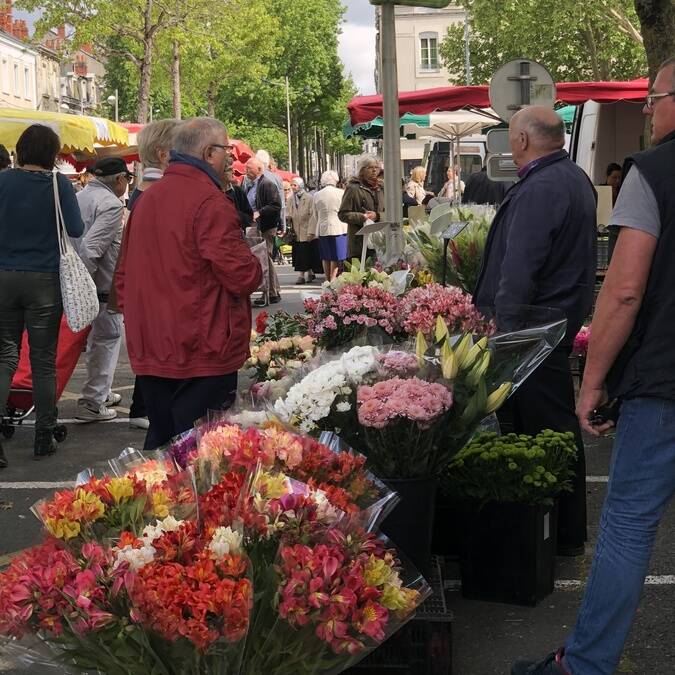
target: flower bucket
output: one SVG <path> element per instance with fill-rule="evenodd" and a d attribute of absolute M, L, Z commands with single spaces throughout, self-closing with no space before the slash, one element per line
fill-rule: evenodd
<path fill-rule="evenodd" d="M 385 479 L 386 484 L 397 492 L 401 500 L 398 504 L 382 523 L 381 529 L 418 569 L 424 574 L 428 573 L 431 559 L 431 546 L 437 486 L 438 482 L 437 478 L 421 478 L 417 479 Z"/>
<path fill-rule="evenodd" d="M 521 605 L 534 606 L 554 590 L 558 502 L 553 506 L 500 502 L 491 502 L 480 508 L 475 504 L 466 502 L 463 513 L 459 514 L 462 530 L 460 549 L 460 568 L 462 583 L 462 595 L 466 598 Z"/>

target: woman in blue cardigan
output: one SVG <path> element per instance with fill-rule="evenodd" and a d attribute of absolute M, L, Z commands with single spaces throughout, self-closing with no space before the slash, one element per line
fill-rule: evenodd
<path fill-rule="evenodd" d="M 55 425 L 56 387 L 55 359 L 62 309 L 59 275 L 59 249 L 57 235 L 52 172 L 61 144 L 58 136 L 50 127 L 32 124 L 18 139 L 16 148 L 17 168 L 0 172 L 0 413 L 4 412 L 12 379 L 17 368 L 23 330 L 27 328 L 33 384 L 33 395 L 36 411 L 34 458 L 39 460 L 57 450 L 52 431 Z M 81 236 L 84 228 L 74 191 L 67 178 L 57 173 L 61 206 L 68 235 L 76 238 Z M 0 444 L 0 468 L 7 467 L 7 460 Z"/>

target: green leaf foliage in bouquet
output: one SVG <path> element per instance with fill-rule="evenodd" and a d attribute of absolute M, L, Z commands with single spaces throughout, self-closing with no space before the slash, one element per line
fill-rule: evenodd
<path fill-rule="evenodd" d="M 576 456 L 577 450 L 572 432 L 557 432 L 547 429 L 535 436 L 511 434 L 501 435 L 494 432 L 479 433 L 455 456 L 443 475 L 440 486 L 442 494 L 455 500 L 472 500 L 484 503 L 493 501 L 551 505 L 558 492 L 571 490 L 571 483 L 574 473 L 571 466 Z"/>

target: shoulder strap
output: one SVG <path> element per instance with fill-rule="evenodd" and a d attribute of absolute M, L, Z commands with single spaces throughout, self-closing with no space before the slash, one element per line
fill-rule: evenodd
<path fill-rule="evenodd" d="M 55 208 L 56 226 L 60 254 L 63 255 L 67 252 L 68 244 L 67 234 L 65 226 L 60 201 L 57 174 L 56 169 L 53 173 L 53 187 Z"/>

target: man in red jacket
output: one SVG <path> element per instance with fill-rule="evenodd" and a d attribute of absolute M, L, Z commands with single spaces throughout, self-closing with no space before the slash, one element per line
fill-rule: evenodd
<path fill-rule="evenodd" d="M 124 314 L 128 353 L 132 369 L 138 377 L 146 404 L 150 425 L 144 449 L 156 448 L 190 427 L 210 409 L 221 409 L 231 404 L 237 387 L 237 372 L 248 357 L 251 322 L 250 296 L 261 282 L 261 266 L 242 238 L 240 223 L 233 205 L 223 193 L 220 178 L 230 161 L 230 147 L 225 125 L 211 118 L 195 118 L 180 124 L 176 131 L 170 164 L 162 179 L 148 188 L 133 209 L 125 230 L 115 283 L 118 303 Z"/>

